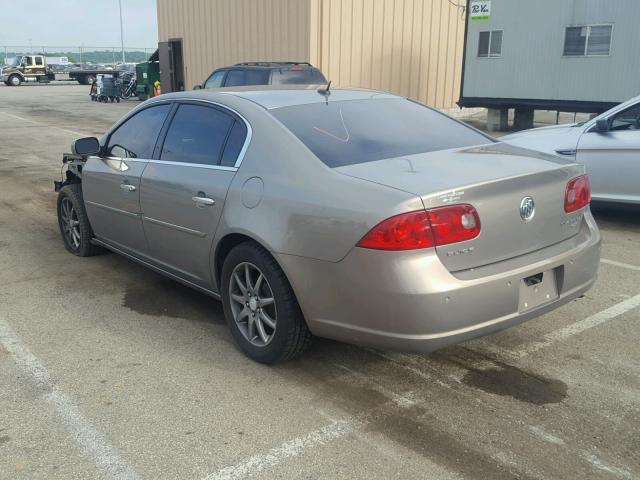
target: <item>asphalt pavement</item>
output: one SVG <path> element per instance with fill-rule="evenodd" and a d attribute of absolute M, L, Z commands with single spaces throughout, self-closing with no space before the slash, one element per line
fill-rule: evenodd
<path fill-rule="evenodd" d="M 640 479 L 640 210 L 608 208 L 595 211 L 603 236 L 602 264 L 597 285 L 582 298 L 521 326 L 429 355 L 413 355 L 375 351 L 319 339 L 299 360 L 271 367 L 253 363 L 238 350 L 227 328 L 219 303 L 114 254 L 78 259 L 65 251 L 56 223 L 54 181 L 60 178 L 62 152 L 79 136 L 100 135 L 138 101 L 102 105 L 90 101 L 85 85 L 0 86 L 0 479 L 347 479 Z"/>

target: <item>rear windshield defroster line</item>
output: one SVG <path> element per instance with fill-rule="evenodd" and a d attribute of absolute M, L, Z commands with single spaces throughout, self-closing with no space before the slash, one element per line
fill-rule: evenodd
<path fill-rule="evenodd" d="M 409 155 L 490 143 L 491 139 L 477 131 L 432 109 L 406 99 L 372 99 L 306 104 L 275 109 L 270 112 L 311 150 L 323 162 L 331 168 Z"/>

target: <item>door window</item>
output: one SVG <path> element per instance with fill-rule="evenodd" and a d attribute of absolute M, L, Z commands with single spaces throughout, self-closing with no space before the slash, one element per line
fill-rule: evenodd
<path fill-rule="evenodd" d="M 268 70 L 255 70 L 250 69 L 246 70 L 230 70 L 227 76 L 225 83 L 226 87 L 236 86 L 259 85 L 267 85 L 269 82 L 269 74 Z"/>
<path fill-rule="evenodd" d="M 172 121 L 167 133 L 162 150 L 161 160 L 188 163 L 208 165 L 219 165 L 226 140 L 235 120 L 232 116 L 216 108 L 190 104 L 182 104 L 178 109 Z"/>
<path fill-rule="evenodd" d="M 152 158 L 153 152 L 158 135 L 171 108 L 171 104 L 163 104 L 144 109 L 136 114 L 121 125 L 117 129 L 109 138 L 107 152 L 107 156 L 126 158 L 135 158 L 148 159 Z"/>
<path fill-rule="evenodd" d="M 204 89 L 213 88 L 217 88 L 222 86 L 222 82 L 227 71 L 223 70 L 222 71 L 218 71 L 212 74 L 206 81 L 204 85 Z"/>
<path fill-rule="evenodd" d="M 610 130 L 616 131 L 625 130 L 640 130 L 640 104 L 637 104 L 615 115 L 611 120 Z"/>
<path fill-rule="evenodd" d="M 35 65 L 38 66 L 43 66 L 43 57 L 39 56 L 33 58 L 35 58 Z"/>

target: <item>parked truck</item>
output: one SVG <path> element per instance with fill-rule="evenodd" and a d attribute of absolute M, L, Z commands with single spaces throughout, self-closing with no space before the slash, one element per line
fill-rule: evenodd
<path fill-rule="evenodd" d="M 59 71 L 55 71 L 47 64 L 47 60 L 45 56 L 41 54 L 31 55 L 21 55 L 11 58 L 5 60 L 5 64 L 0 69 L 0 80 L 9 86 L 19 86 L 24 82 L 29 82 L 48 83 L 55 80 L 74 80 L 83 85 L 89 85 L 94 83 L 98 74 L 114 74 L 114 69 L 93 69 L 89 68 L 71 69 L 63 72 Z"/>

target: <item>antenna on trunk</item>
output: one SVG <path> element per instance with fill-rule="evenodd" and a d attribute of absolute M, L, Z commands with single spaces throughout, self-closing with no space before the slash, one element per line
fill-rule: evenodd
<path fill-rule="evenodd" d="M 331 94 L 330 89 L 332 81 L 329 81 L 326 87 L 327 88 L 319 88 L 317 91 L 319 94 L 324 96 L 327 97 Z"/>

